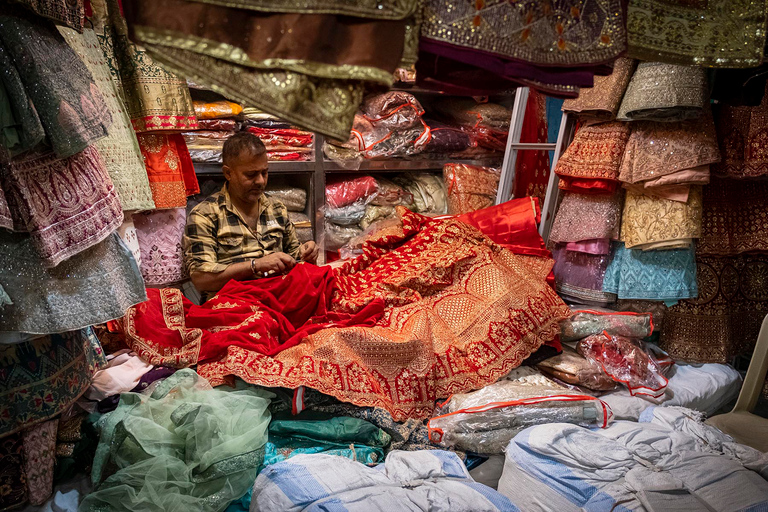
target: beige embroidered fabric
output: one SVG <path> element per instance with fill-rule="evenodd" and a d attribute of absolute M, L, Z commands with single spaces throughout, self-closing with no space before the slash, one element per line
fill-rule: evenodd
<path fill-rule="evenodd" d="M 706 72 L 703 68 L 653 62 L 644 62 L 639 64 L 628 86 L 616 118 L 623 121 L 640 120 L 651 120 L 665 122 L 672 122 L 698 118 L 703 114 L 707 98 L 707 85 Z"/>
<path fill-rule="evenodd" d="M 613 194 L 598 194 L 594 195 L 565 192 L 553 224 L 549 239 L 554 242 L 572 242 L 599 239 L 618 239 L 620 226 L 623 192 L 619 191 Z"/>
<path fill-rule="evenodd" d="M 691 187 L 688 202 L 672 201 L 641 194 L 631 190 L 627 191 L 621 226 L 621 240 L 625 242 L 625 247 L 645 250 L 681 248 L 689 247 L 693 239 L 700 237 L 702 228 L 702 187 Z"/>
<path fill-rule="evenodd" d="M 578 98 L 565 100 L 562 107 L 563 112 L 578 114 L 584 117 L 596 118 L 607 121 L 615 119 L 625 92 L 637 64 L 636 60 L 625 58 L 619 58 L 615 61 L 612 74 L 608 76 L 595 76 L 593 88 L 580 88 Z"/>
<path fill-rule="evenodd" d="M 720 162 L 720 153 L 717 142 L 714 123 L 711 117 L 708 115 L 699 120 L 671 123 L 643 122 L 631 123 L 632 129 L 620 169 L 619 180 L 628 183 L 637 183 L 650 180 L 655 182 L 653 186 L 668 184 L 683 184 L 686 175 L 682 174 L 664 181 L 655 181 L 662 177 L 675 174 L 681 171 Z M 700 180 L 699 174 L 692 174 L 692 179 Z"/>

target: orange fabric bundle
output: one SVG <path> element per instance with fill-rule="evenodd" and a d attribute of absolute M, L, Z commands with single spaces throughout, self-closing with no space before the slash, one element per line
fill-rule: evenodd
<path fill-rule="evenodd" d="M 241 105 L 228 101 L 209 102 L 193 101 L 195 113 L 198 119 L 214 119 L 234 117 L 242 113 L 243 109 Z"/>

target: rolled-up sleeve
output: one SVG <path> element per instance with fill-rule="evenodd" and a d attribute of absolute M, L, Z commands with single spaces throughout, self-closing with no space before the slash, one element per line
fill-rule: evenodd
<path fill-rule="evenodd" d="M 210 215 L 200 212 L 195 209 L 188 216 L 182 243 L 185 264 L 187 271 L 190 275 L 195 272 L 205 272 L 218 273 L 226 269 L 228 265 L 219 263 L 217 253 L 216 219 Z"/>

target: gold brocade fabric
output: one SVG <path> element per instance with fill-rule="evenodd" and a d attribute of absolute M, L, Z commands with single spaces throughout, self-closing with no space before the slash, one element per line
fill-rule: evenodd
<path fill-rule="evenodd" d="M 703 220 L 702 235 L 697 247 L 697 254 L 730 256 L 748 252 L 768 252 L 768 181 L 749 181 L 726 179 L 713 179 L 710 185 L 704 187 L 703 204 Z"/>
<path fill-rule="evenodd" d="M 583 194 L 566 192 L 556 214 L 550 235 L 549 240 L 555 242 L 568 242 L 601 239 L 618 239 L 621 216 L 623 195 L 621 191 L 613 194 Z"/>
<path fill-rule="evenodd" d="M 708 86 L 706 76 L 706 72 L 703 68 L 653 62 L 642 62 L 638 66 L 628 86 L 621 104 L 617 118 L 622 121 L 641 120 L 672 122 L 698 118 L 703 114 L 707 99 Z"/>
<path fill-rule="evenodd" d="M 265 12 L 313 13 L 352 16 L 374 19 L 397 20 L 406 18 L 415 14 L 420 6 L 421 0 L 189 0 L 194 2 L 211 4 Z"/>
<path fill-rule="evenodd" d="M 304 385 L 358 406 L 384 407 L 398 421 L 410 418 L 427 418 L 432 414 L 436 398 L 480 388 L 507 374 L 546 341 L 552 340 L 559 332 L 559 322 L 571 313 L 545 280 L 553 265 L 550 259 L 516 255 L 496 245 L 474 228 L 457 220 L 429 220 L 398 207 L 404 226 L 386 230 L 364 244 L 363 255 L 337 270 L 338 291 L 332 302 L 336 312 L 356 312 L 377 297 L 386 303 L 384 315 L 374 327 L 328 328 L 271 357 L 232 346 L 221 361 L 200 365 L 197 372 L 216 386 L 234 374 L 252 384 L 293 388 Z"/>
<path fill-rule="evenodd" d="M 174 48 L 149 45 L 148 50 L 169 69 L 198 83 L 203 83 L 229 99 L 253 106 L 269 112 L 289 122 L 339 140 L 348 139 L 357 108 L 362 103 L 364 84 L 358 81 L 317 78 L 298 73 L 278 70 L 261 71 L 249 69 L 195 53 Z"/>
<path fill-rule="evenodd" d="M 83 31 L 84 11 L 84 4 L 83 0 L 13 0 L 31 10 L 38 15 L 51 20 L 58 24 L 66 26 L 79 32 Z"/>
<path fill-rule="evenodd" d="M 627 191 L 622 217 L 621 238 L 627 248 L 644 249 L 642 250 L 681 248 L 690 246 L 691 239 L 701 237 L 702 223 L 702 193 L 700 187 L 692 187 L 687 202 L 672 201 L 645 195 L 631 190 Z"/>
<path fill-rule="evenodd" d="M 505 0 L 426 0 L 421 36 L 430 40 L 451 44 L 534 64 L 561 66 L 605 63 L 613 60 L 626 49 L 626 33 L 624 23 L 624 13 L 619 0 L 552 0 L 545 2 L 534 0 L 523 0 L 512 2 Z"/>
<path fill-rule="evenodd" d="M 665 316 L 660 346 L 674 358 L 696 363 L 729 363 L 733 357 L 749 352 L 754 345 L 763 319 L 768 312 L 768 255 L 760 254 L 742 255 L 734 257 L 716 257 L 697 254 L 697 272 L 699 296 L 696 300 L 685 300 L 670 308 Z"/>
<path fill-rule="evenodd" d="M 184 131 L 197 129 L 198 125 L 186 80 L 175 75 L 158 65 L 144 49 L 129 40 L 126 22 L 120 13 L 119 0 L 92 0 L 93 23 L 112 75 L 120 91 L 135 130 L 141 132 L 164 130 Z"/>
<path fill-rule="evenodd" d="M 625 92 L 637 64 L 636 60 L 620 57 L 615 61 L 612 74 L 608 76 L 594 76 L 594 87 L 579 89 L 577 98 L 565 100 L 562 107 L 563 112 L 573 113 L 583 116 L 607 121 L 615 119 Z"/>
<path fill-rule="evenodd" d="M 627 28 L 628 32 L 629 56 L 648 61 L 659 61 L 708 67 L 745 68 L 758 66 L 762 61 L 766 35 L 766 2 L 758 0 L 629 0 Z"/>
<path fill-rule="evenodd" d="M 606 123 L 583 126 L 575 135 L 573 140 L 558 161 L 554 171 L 560 176 L 617 181 L 619 175 L 619 169 L 630 133 L 630 128 L 627 123 L 617 122 Z"/>
<path fill-rule="evenodd" d="M 733 178 L 749 178 L 760 177 L 768 175 L 768 93 L 763 96 L 761 104 L 755 107 L 743 106 L 736 107 L 724 104 L 716 112 L 716 128 L 722 154 L 722 161 L 719 165 L 713 166 L 713 173 Z"/>
<path fill-rule="evenodd" d="M 674 123 L 641 122 L 631 123 L 632 130 L 621 165 L 619 180 L 628 183 L 637 183 L 650 180 L 655 180 L 684 170 L 715 163 L 720 160 L 720 153 L 716 139 L 714 123 L 711 117 L 707 116 L 699 120 Z M 680 179 L 669 182 L 656 182 L 657 186 L 663 184 L 681 184 Z"/>

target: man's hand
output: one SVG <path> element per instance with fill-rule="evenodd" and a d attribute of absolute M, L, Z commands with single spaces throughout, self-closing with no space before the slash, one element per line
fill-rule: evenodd
<path fill-rule="evenodd" d="M 265 273 L 281 274 L 295 266 L 296 262 L 290 255 L 282 252 L 277 252 L 261 258 L 255 259 L 253 266 L 258 274 L 261 276 Z"/>
<path fill-rule="evenodd" d="M 314 264 L 317 260 L 319 253 L 319 249 L 314 241 L 309 241 L 300 246 L 300 257 L 302 261 Z"/>

